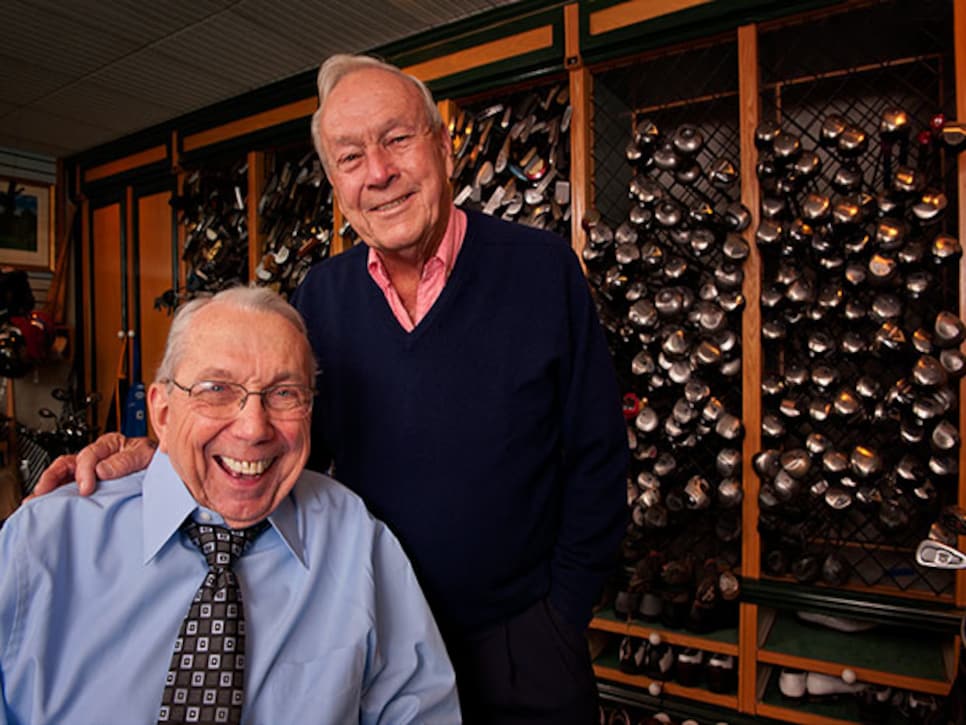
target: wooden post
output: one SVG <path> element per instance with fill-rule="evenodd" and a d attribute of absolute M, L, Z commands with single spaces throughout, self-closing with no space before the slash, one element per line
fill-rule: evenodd
<path fill-rule="evenodd" d="M 966 121 L 966 0 L 955 0 L 953 9 L 954 57 L 954 65 L 956 96 L 956 112 L 958 121 Z M 958 226 L 960 243 L 966 242 L 966 154 L 959 153 L 957 163 L 957 181 L 959 204 L 959 213 Z M 966 446 L 961 445 L 959 451 L 959 470 L 958 501 L 961 506 L 966 504 Z M 966 256 L 960 260 L 959 279 L 959 313 L 961 317 L 966 311 Z M 955 588 L 955 603 L 957 607 L 966 607 L 966 572 L 961 570 L 956 573 Z M 966 377 L 960 381 L 959 392 L 959 429 L 961 433 L 966 429 Z M 958 548 L 963 549 L 966 544 L 966 537 L 959 536 Z"/>
<path fill-rule="evenodd" d="M 249 281 L 255 280 L 255 271 L 262 258 L 263 250 L 263 241 L 259 213 L 259 201 L 264 180 L 265 158 L 264 152 L 254 151 L 249 151 L 247 155 L 247 208 Z"/>
<path fill-rule="evenodd" d="M 572 114 L 570 126 L 571 159 L 570 167 L 571 203 L 571 243 L 583 266 L 582 253 L 586 243 L 585 234 L 581 223 L 588 210 L 593 204 L 593 163 L 591 151 L 592 145 L 591 135 L 593 112 L 592 94 L 593 90 L 593 78 L 583 65 L 579 52 L 579 6 L 575 3 L 564 7 L 566 62 L 569 74 L 569 91 Z"/>
<path fill-rule="evenodd" d="M 742 320 L 742 414 L 745 430 L 743 442 L 742 475 L 744 496 L 742 506 L 742 573 L 745 578 L 756 579 L 760 576 L 761 548 L 757 530 L 758 512 L 758 483 L 751 464 L 753 456 L 761 447 L 761 367 L 763 363 L 760 340 L 760 314 L 761 260 L 753 237 L 759 221 L 759 191 L 756 179 L 754 133 L 759 121 L 759 91 L 757 25 L 747 25 L 738 28 L 739 105 L 741 201 L 751 212 L 752 221 L 745 234 L 751 251 L 745 264 L 743 290 L 745 305 Z M 739 711 L 754 712 L 756 707 L 757 665 L 757 605 L 741 604 L 740 609 L 739 640 Z"/>

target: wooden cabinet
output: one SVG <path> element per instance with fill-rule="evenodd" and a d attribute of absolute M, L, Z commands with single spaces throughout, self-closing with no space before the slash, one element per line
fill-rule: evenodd
<path fill-rule="evenodd" d="M 114 200 L 98 202 L 87 201 L 83 227 L 83 294 L 88 303 L 83 311 L 85 350 L 89 350 L 86 381 L 89 390 L 98 392 L 102 398 L 95 408 L 96 424 L 100 431 L 117 428 L 108 426 L 108 420 L 117 421 L 118 404 L 115 397 L 119 382 L 124 390 L 135 374 L 133 344 L 141 344 L 142 379 L 149 379 L 161 358 L 171 318 L 153 304 L 176 280 L 172 254 L 174 240 L 170 191 L 147 191 L 137 194 L 132 186 L 115 193 Z"/>
<path fill-rule="evenodd" d="M 783 298 L 783 309 L 805 319 L 798 327 L 788 313 L 788 340 L 777 343 L 762 335 L 764 323 L 777 317 L 760 302 L 763 290 L 775 290 L 776 264 L 801 272 L 817 284 L 836 276 L 814 272 L 815 249 L 785 247 L 780 261 L 755 243 L 765 198 L 773 210 L 777 190 L 766 175 L 774 155 L 759 133 L 766 121 L 822 156 L 821 123 L 833 113 L 869 129 L 871 154 L 855 162 L 869 194 L 888 186 L 884 157 L 896 149 L 878 145 L 880 119 L 889 108 L 909 109 L 919 147 L 900 160 L 931 174 L 929 186 L 944 190 L 952 208 L 963 193 L 950 152 L 941 158 L 930 128 L 936 113 L 956 116 L 964 81 L 953 76 L 953 56 L 964 54 L 951 29 L 963 25 L 962 3 L 842 3 L 815 12 L 744 25 L 684 43 L 661 43 L 646 29 L 620 19 L 619 7 L 631 18 L 638 6 L 630 2 L 587 12 L 581 27 L 592 29 L 583 57 L 601 59 L 589 67 L 593 103 L 592 202 L 615 229 L 626 220 L 639 177 L 657 180 L 661 191 L 686 209 L 694 207 L 695 185 L 674 174 L 627 163 L 625 149 L 643 122 L 664 141 L 687 125 L 741 170 L 740 190 L 730 192 L 747 206 L 753 220 L 744 235 L 752 251 L 744 262 L 743 291 L 747 304 L 738 321 L 743 369 L 733 392 L 744 426 L 741 479 L 744 492 L 740 567 L 745 589 L 737 637 L 739 694 L 727 704 L 739 712 L 798 722 L 858 721 L 857 707 L 793 702 L 777 694 L 780 671 L 791 668 L 931 695 L 948 694 L 958 665 L 959 642 L 953 625 L 923 634 L 936 612 L 962 606 L 962 577 L 918 568 L 912 554 L 941 505 L 962 502 L 962 476 L 933 477 L 938 497 L 912 514 L 920 523 L 887 531 L 876 507 L 843 515 L 823 503 L 797 499 L 804 518 L 778 518 L 758 501 L 774 502 L 771 479 L 760 479 L 752 464 L 759 452 L 771 448 L 780 453 L 805 446 L 807 436 L 819 431 L 847 451 L 860 444 L 889 456 L 918 452 L 908 436 L 884 434 L 871 417 L 822 425 L 825 409 L 803 410 L 803 419 L 781 418 L 776 399 L 763 399 L 762 382 L 770 375 L 781 380 L 795 364 L 804 371 L 807 392 L 809 373 L 821 364 L 835 365 L 835 358 L 805 345 L 815 330 L 844 335 L 834 316 L 809 318 Z M 661 394 L 626 371 L 638 347 L 621 327 L 622 288 L 606 287 L 622 266 L 588 270 L 592 284 L 602 287 L 605 312 L 619 319 L 610 327 L 625 388 L 657 407 L 662 423 L 670 410 L 660 410 Z M 938 309 L 958 309 L 962 274 L 955 264 L 929 269 L 935 283 L 926 299 L 902 298 L 908 313 L 929 321 Z M 807 586 L 818 578 L 780 566 L 780 558 L 827 557 L 834 553 L 852 575 L 834 585 Z M 850 634 L 803 624 L 793 614 L 798 608 L 881 622 L 871 633 Z M 847 381 L 850 365 L 875 372 L 886 389 L 902 378 L 905 358 L 879 351 L 874 362 L 847 362 L 836 373 Z M 597 665 L 599 677 L 646 689 L 651 682 L 620 673 L 607 649 Z M 590 627 L 618 635 L 648 635 L 634 620 L 615 625 L 610 614 L 596 617 Z M 932 239 L 940 229 L 955 234 L 963 225 L 953 213 L 941 228 L 921 226 L 911 217 L 904 219 L 910 234 Z M 700 464 L 702 455 L 665 438 L 666 450 L 684 458 L 688 472 L 711 476 Z M 647 50 L 619 57 L 605 39 L 636 37 Z M 907 607 L 921 610 L 922 619 L 884 626 L 883 612 Z M 660 695 L 723 704 L 713 692 L 687 692 L 667 684 Z M 764 607 L 752 583 L 783 590 L 782 608 Z M 689 634 L 680 645 L 720 652 L 717 639 Z M 859 599 L 842 608 L 836 600 L 845 592 L 881 595 L 875 602 Z M 835 150 L 823 159 L 830 171 L 853 163 Z M 630 479 L 653 481 L 652 464 L 635 464 Z M 817 195 L 838 193 L 815 179 L 804 190 Z M 673 547 L 674 542 L 653 532 L 652 548 Z M 797 204 L 795 188 L 778 192 L 782 203 Z M 890 495 L 889 482 L 876 480 L 869 490 Z M 802 213 L 798 206 L 782 223 L 792 227 Z M 712 206 L 721 207 L 713 192 L 697 190 Z M 665 232 L 658 227 L 646 237 L 662 244 Z M 913 511 L 910 499 L 900 492 L 899 509 Z M 712 436 L 699 442 L 714 449 L 723 444 Z M 670 475 L 661 485 L 672 488 L 682 483 Z M 857 474 L 845 486 L 865 486 Z M 774 414 L 763 436 L 762 425 L 769 413 Z M 775 419 L 786 432 L 776 435 Z"/>

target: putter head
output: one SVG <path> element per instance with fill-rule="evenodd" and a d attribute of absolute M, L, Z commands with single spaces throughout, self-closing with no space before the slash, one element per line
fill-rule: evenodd
<path fill-rule="evenodd" d="M 947 147 L 956 150 L 962 150 L 966 141 L 966 123 L 951 121 L 945 123 L 940 131 L 940 137 Z"/>
<path fill-rule="evenodd" d="M 966 569 L 966 556 L 957 549 L 937 541 L 927 539 L 920 542 L 916 554 L 916 563 L 925 567 L 948 570 Z"/>

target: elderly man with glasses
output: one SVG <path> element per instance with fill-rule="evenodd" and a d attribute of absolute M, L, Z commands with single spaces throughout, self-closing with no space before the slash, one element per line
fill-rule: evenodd
<path fill-rule="evenodd" d="M 162 364 L 148 394 L 149 412 L 160 446 L 148 469 L 104 485 L 92 497 L 79 497 L 71 486 L 23 505 L 0 531 L 0 723 L 320 723 L 460 723 L 453 668 L 413 570 L 393 534 L 369 514 L 360 499 L 329 477 L 303 470 L 308 457 L 315 364 L 300 315 L 277 295 L 267 289 L 236 288 L 184 305 L 174 320 Z"/>

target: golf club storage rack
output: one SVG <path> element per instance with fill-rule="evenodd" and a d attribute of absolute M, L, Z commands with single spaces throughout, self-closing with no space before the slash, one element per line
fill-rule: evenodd
<path fill-rule="evenodd" d="M 916 565 L 916 544 L 931 533 L 956 543 L 956 505 L 966 501 L 962 479 L 961 330 L 964 160 L 942 137 L 942 124 L 966 118 L 966 0 L 819 2 L 631 1 L 574 3 L 521 2 L 375 51 L 430 83 L 454 139 L 454 192 L 461 205 L 560 232 L 581 257 L 604 324 L 621 385 L 632 461 L 628 474 L 628 527 L 617 566 L 588 632 L 607 722 L 641 722 L 658 710 L 700 722 L 923 722 L 952 689 L 960 658 L 959 624 L 966 605 L 966 575 Z M 86 379 L 92 390 L 110 390 L 124 354 L 117 333 L 135 329 L 149 376 L 175 305 L 193 292 L 248 278 L 289 293 L 311 264 L 354 244 L 308 139 L 308 120 L 315 108 L 313 71 L 67 160 L 67 192 L 83 202 L 81 279 Z"/>

